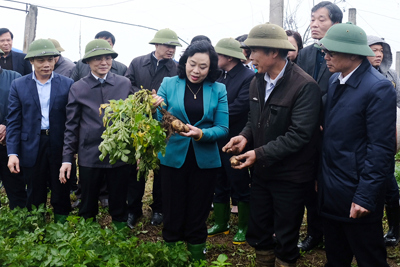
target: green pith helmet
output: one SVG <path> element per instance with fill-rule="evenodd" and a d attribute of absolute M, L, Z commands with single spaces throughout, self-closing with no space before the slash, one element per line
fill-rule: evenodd
<path fill-rule="evenodd" d="M 321 48 L 326 48 L 327 50 L 337 52 L 357 55 L 366 56 L 375 56 L 374 52 L 371 49 L 368 45 L 367 40 L 366 34 L 363 29 L 349 22 L 346 23 L 336 24 L 331 27 L 326 33 L 325 37 L 319 41 L 319 46 L 318 44 L 314 45 Z"/>
<path fill-rule="evenodd" d="M 0 48 L 0 54 L 2 54 L 3 56 L 4 53 Z"/>
<path fill-rule="evenodd" d="M 150 44 L 161 44 L 175 46 L 182 46 L 179 42 L 177 34 L 173 31 L 167 28 L 166 29 L 162 29 L 157 32 L 154 37 L 149 43 Z"/>
<path fill-rule="evenodd" d="M 48 38 L 54 45 L 56 49 L 60 52 L 66 51 L 60 46 L 60 44 L 56 39 Z"/>
<path fill-rule="evenodd" d="M 215 47 L 215 51 L 219 54 L 225 55 L 228 56 L 239 59 L 246 60 L 241 48 L 240 47 L 240 43 L 236 40 L 232 38 L 223 38 L 217 43 Z"/>
<path fill-rule="evenodd" d="M 288 40 L 287 34 L 284 29 L 277 25 L 268 22 L 265 24 L 261 24 L 256 26 L 252 28 L 247 38 L 244 42 L 245 45 L 249 47 L 267 47 L 271 48 L 284 49 L 292 51 L 296 51 L 294 47 Z"/>
<path fill-rule="evenodd" d="M 111 55 L 113 59 L 117 57 L 118 55 L 112 48 L 108 42 L 102 39 L 97 39 L 90 41 L 86 46 L 85 50 L 85 54 L 82 60 L 83 63 L 87 63 L 87 61 L 89 58 L 101 55 Z"/>
<path fill-rule="evenodd" d="M 50 40 L 46 39 L 39 39 L 32 42 L 29 47 L 27 55 L 25 57 L 26 60 L 31 59 L 29 58 L 48 56 L 53 56 L 55 57 L 60 55 L 59 51 L 58 51 Z"/>

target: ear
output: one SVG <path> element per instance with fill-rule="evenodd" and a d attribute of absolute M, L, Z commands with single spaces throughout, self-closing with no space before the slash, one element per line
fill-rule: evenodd
<path fill-rule="evenodd" d="M 271 53 L 273 58 L 277 58 L 279 54 L 279 50 L 274 48 L 275 49 L 272 49 L 270 53 Z"/>

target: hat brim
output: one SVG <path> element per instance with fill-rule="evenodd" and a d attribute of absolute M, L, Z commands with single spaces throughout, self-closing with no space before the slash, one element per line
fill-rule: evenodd
<path fill-rule="evenodd" d="M 228 49 L 219 47 L 215 47 L 215 51 L 219 54 L 220 54 L 243 60 L 246 60 L 246 58 L 242 52 L 233 51 Z"/>
<path fill-rule="evenodd" d="M 375 55 L 371 48 L 366 44 L 365 44 L 344 43 L 337 40 L 334 40 L 323 38 L 320 41 L 323 45 L 324 46 L 330 51 L 349 54 L 364 56 L 375 56 Z M 315 44 L 315 46 L 320 48 L 319 44 Z"/>
<path fill-rule="evenodd" d="M 244 41 L 244 44 L 248 47 L 241 46 L 241 48 L 263 47 L 272 48 L 283 49 L 291 51 L 296 51 L 296 50 L 292 44 L 287 40 L 282 40 L 262 38 L 249 38 Z"/>
<path fill-rule="evenodd" d="M 96 50 L 98 51 L 94 51 L 87 55 L 86 54 L 82 60 L 82 62 L 87 64 L 87 60 L 88 62 L 91 58 L 102 55 L 112 55 L 110 56 L 114 59 L 119 55 L 115 52 L 104 52 L 107 50 Z"/>
<path fill-rule="evenodd" d="M 58 52 L 50 51 L 45 51 L 41 53 L 36 55 L 32 55 L 32 53 L 28 53 L 24 58 L 26 60 L 28 60 L 32 58 L 41 57 L 51 56 L 56 57 L 62 55 L 57 51 Z"/>

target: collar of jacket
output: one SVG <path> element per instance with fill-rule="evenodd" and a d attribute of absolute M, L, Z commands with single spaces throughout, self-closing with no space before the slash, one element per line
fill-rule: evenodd
<path fill-rule="evenodd" d="M 147 66 L 152 63 L 151 62 L 153 56 L 153 52 L 152 52 L 146 56 L 143 62 L 143 67 Z M 172 59 L 168 59 L 168 60 L 164 65 L 168 70 L 169 72 L 175 63 Z"/>
<path fill-rule="evenodd" d="M 275 86 L 275 88 L 279 86 L 282 81 L 287 77 L 288 73 L 292 70 L 293 66 L 294 63 L 289 60 L 288 59 L 288 63 L 282 77 L 278 80 Z M 265 82 L 264 75 L 265 77 L 265 73 L 256 73 L 256 78 L 258 82 L 262 82 L 262 84 L 264 80 Z"/>
<path fill-rule="evenodd" d="M 239 61 L 231 70 L 227 72 L 227 76 L 228 75 L 231 77 L 233 77 L 239 73 L 244 69 L 247 68 Z M 221 75 L 224 75 L 224 71 L 223 74 Z"/>
<path fill-rule="evenodd" d="M 96 87 L 100 87 L 101 85 L 99 81 L 92 75 L 91 70 L 88 75 L 85 77 L 86 81 L 90 87 L 92 89 Z M 106 78 L 105 83 L 109 84 L 113 86 L 115 85 L 115 74 L 110 71 L 109 71 Z"/>
<path fill-rule="evenodd" d="M 359 83 L 362 81 L 362 77 L 359 77 L 366 71 L 370 68 L 372 67 L 367 58 L 365 57 L 361 64 L 358 68 L 351 76 L 346 82 L 346 85 L 350 86 L 354 88 L 358 87 Z"/>

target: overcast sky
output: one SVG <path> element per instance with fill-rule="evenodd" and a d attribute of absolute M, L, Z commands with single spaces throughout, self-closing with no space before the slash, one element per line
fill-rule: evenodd
<path fill-rule="evenodd" d="M 263 0 L 129 0 L 39 0 L 30 0 L 29 3 L 69 12 L 145 26 L 156 29 L 169 28 L 175 31 L 179 37 L 189 43 L 193 36 L 200 34 L 207 35 L 212 41 L 214 45 L 221 39 L 227 37 L 236 37 L 250 31 L 252 27 L 269 21 L 269 0 Z M 45 9 L 39 7 L 36 38 L 52 38 L 57 39 L 65 50 L 62 54 L 74 61 L 83 57 L 86 44 L 93 39 L 96 33 L 103 30 L 111 31 L 116 36 L 116 42 L 114 48 L 119 55 L 117 59 L 127 66 L 133 58 L 151 52 L 155 47 L 147 43 L 154 37 L 155 31 L 143 28 L 84 18 Z M 376 35 L 384 38 L 391 46 L 393 53 L 393 62 L 395 62 L 395 51 L 400 51 L 400 0 L 347 0 L 338 4 L 340 8 L 345 9 L 343 23 L 348 21 L 348 8 L 357 8 L 357 25 L 363 28 L 368 35 Z M 14 34 L 14 48 L 23 49 L 23 38 L 25 23 L 25 12 L 3 8 L 8 7 L 25 10 L 25 4 L 16 3 L 0 0 L 0 27 L 9 28 Z M 299 6 L 296 19 L 299 31 L 302 35 L 309 24 L 311 7 L 321 1 L 315 0 L 285 0 L 285 10 L 293 11 L 297 5 Z M 180 48 L 175 58 L 179 60 Z M 184 49 L 187 45 L 182 43 Z"/>

